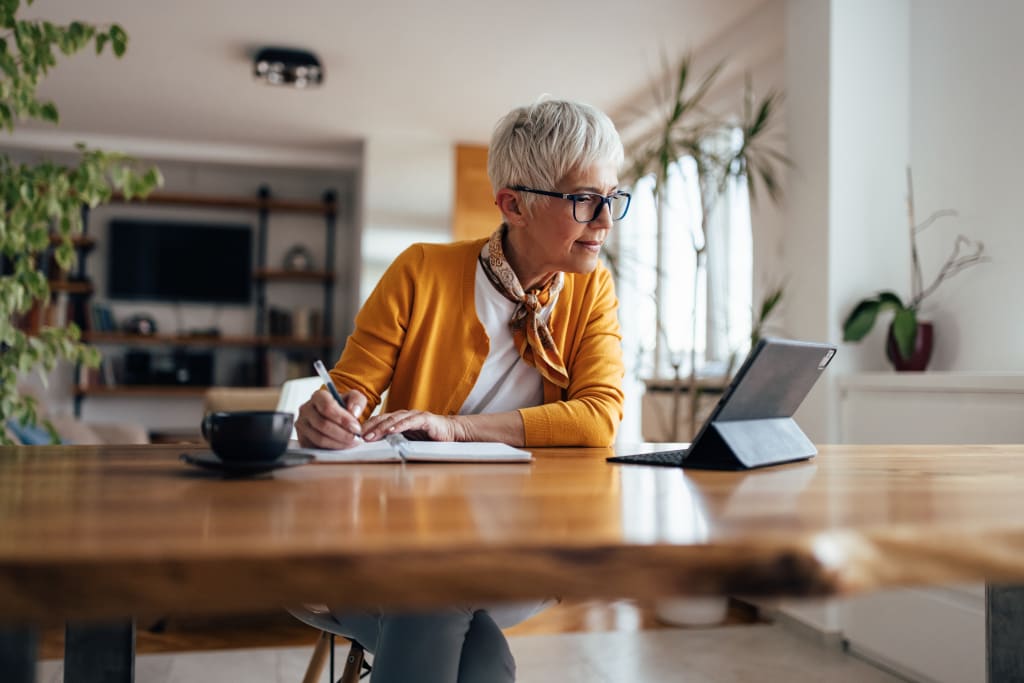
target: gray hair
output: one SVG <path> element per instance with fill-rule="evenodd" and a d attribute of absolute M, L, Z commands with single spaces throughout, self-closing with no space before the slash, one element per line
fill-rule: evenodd
<path fill-rule="evenodd" d="M 608 162 L 620 167 L 624 157 L 623 146 L 615 126 L 606 114 L 589 105 L 561 100 L 543 100 L 514 109 L 497 122 L 490 144 L 488 156 L 488 174 L 495 194 L 503 188 L 521 185 L 537 189 L 553 191 L 561 181 L 574 171 L 598 163 Z M 541 197 L 525 193 L 522 199 L 527 208 Z"/>

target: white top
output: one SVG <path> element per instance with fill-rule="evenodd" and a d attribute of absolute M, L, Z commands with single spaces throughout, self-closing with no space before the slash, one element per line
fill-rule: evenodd
<path fill-rule="evenodd" d="M 537 369 L 523 362 L 516 349 L 509 322 L 517 304 L 504 296 L 492 283 L 478 259 L 475 280 L 475 304 L 477 314 L 489 338 L 489 351 L 475 385 L 460 410 L 460 414 L 477 414 L 502 412 L 538 405 L 543 402 L 542 377 Z M 500 628 L 508 628 L 522 622 L 556 601 L 546 600 L 494 604 L 483 606 Z M 486 244 L 482 256 L 487 257 Z"/>
<path fill-rule="evenodd" d="M 489 352 L 476 383 L 458 414 L 483 414 L 500 412 L 539 405 L 543 402 L 542 377 L 537 369 L 523 362 L 515 347 L 513 336 L 509 328 L 509 322 L 517 305 L 496 289 L 485 272 L 482 264 L 478 261 L 476 266 L 475 287 L 475 303 L 477 315 L 484 327 L 490 341 Z"/>

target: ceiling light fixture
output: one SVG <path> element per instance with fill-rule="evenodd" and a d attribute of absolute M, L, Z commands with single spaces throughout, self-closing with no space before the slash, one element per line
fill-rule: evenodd
<path fill-rule="evenodd" d="M 319 86 L 323 82 L 324 71 L 318 58 L 312 52 L 297 49 L 274 47 L 264 47 L 257 52 L 254 59 L 254 76 L 272 85 L 280 85 L 304 88 Z"/>

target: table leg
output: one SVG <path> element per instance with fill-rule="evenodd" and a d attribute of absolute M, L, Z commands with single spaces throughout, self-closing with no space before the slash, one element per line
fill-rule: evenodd
<path fill-rule="evenodd" d="M 1024 586 L 1008 586 L 986 585 L 986 654 L 987 680 L 991 683 L 999 683 L 1011 681 L 1024 681 Z"/>
<path fill-rule="evenodd" d="M 38 633 L 36 629 L 31 627 L 15 627 L 5 626 L 0 628 L 0 670 L 3 674 L 3 680 L 12 683 L 35 683 L 36 664 L 38 645 Z"/>
<path fill-rule="evenodd" d="M 122 621 L 99 623 L 67 623 L 65 634 L 64 683 L 134 683 L 135 635 L 135 625 L 133 620 Z"/>

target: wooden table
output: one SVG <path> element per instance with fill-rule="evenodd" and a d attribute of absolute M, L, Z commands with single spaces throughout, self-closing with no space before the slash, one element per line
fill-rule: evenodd
<path fill-rule="evenodd" d="M 58 621 L 208 613 L 244 613 L 308 601 L 360 606 L 420 607 L 448 603 L 560 596 L 584 598 L 730 594 L 804 596 L 849 595 L 884 587 L 969 581 L 1024 584 L 1024 446 L 825 446 L 813 461 L 748 472 L 718 472 L 608 465 L 606 449 L 544 449 L 527 465 L 313 465 L 282 470 L 260 479 L 226 480 L 179 463 L 180 446 L 108 447 L 0 448 L 0 616 L 12 627 Z M 1002 658 L 1024 672 L 1017 646 L 1024 632 L 1024 614 L 1003 621 L 1000 610 L 1024 604 L 1015 588 L 988 591 L 996 629 L 990 640 L 990 661 Z"/>

